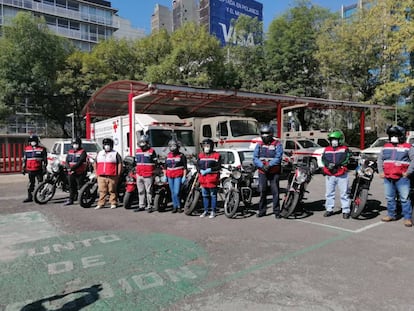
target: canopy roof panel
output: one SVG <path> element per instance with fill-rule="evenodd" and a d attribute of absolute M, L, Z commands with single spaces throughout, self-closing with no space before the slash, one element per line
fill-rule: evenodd
<path fill-rule="evenodd" d="M 264 93 L 246 92 L 234 90 L 224 90 L 160 84 L 148 84 L 143 82 L 128 80 L 122 80 L 109 83 L 94 93 L 82 111 L 83 115 L 89 113 L 90 116 L 110 117 L 128 114 L 129 110 L 128 105 L 129 93 L 135 97 L 136 113 L 161 114 L 175 114 L 181 117 L 197 116 L 204 117 L 222 115 L 262 115 L 271 114 L 272 118 L 276 115 L 278 104 L 283 108 L 307 107 L 311 108 L 330 109 L 359 110 L 368 108 L 385 109 L 392 109 L 392 107 L 379 105 L 363 104 L 355 102 L 331 100 L 315 98 Z"/>

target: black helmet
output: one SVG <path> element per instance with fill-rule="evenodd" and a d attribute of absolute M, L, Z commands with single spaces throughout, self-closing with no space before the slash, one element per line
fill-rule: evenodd
<path fill-rule="evenodd" d="M 112 138 L 104 138 L 102 142 L 103 145 L 110 145 L 111 149 L 113 148 L 114 144 L 114 142 Z"/>
<path fill-rule="evenodd" d="M 180 145 L 178 141 L 174 139 L 171 139 L 168 143 L 169 150 L 172 152 L 178 152 L 180 147 Z"/>
<path fill-rule="evenodd" d="M 391 140 L 391 137 L 398 137 L 399 143 L 404 143 L 406 140 L 406 136 L 405 134 L 406 132 L 405 128 L 402 127 L 398 125 L 393 125 L 395 126 L 389 126 L 387 129 L 387 134 L 390 140 Z"/>
<path fill-rule="evenodd" d="M 149 139 L 148 135 L 141 135 L 138 141 L 138 145 L 140 148 L 144 150 L 148 150 L 149 148 Z"/>
<path fill-rule="evenodd" d="M 80 148 L 82 143 L 81 138 L 77 137 L 71 140 L 73 141 L 71 141 L 72 145 L 74 144 L 78 144 Z"/>
<path fill-rule="evenodd" d="M 29 143 L 34 142 L 38 143 L 37 144 L 39 143 L 39 139 L 37 135 L 31 135 L 28 140 Z"/>
<path fill-rule="evenodd" d="M 201 147 L 205 153 L 209 154 L 209 153 L 213 152 L 214 148 L 214 143 L 212 139 L 208 138 L 204 139 L 201 143 Z M 208 152 L 206 151 L 205 147 L 209 147 Z"/>
<path fill-rule="evenodd" d="M 272 142 L 273 138 L 273 129 L 271 126 L 267 125 L 263 125 L 260 129 L 260 133 L 263 143 L 268 144 Z"/>

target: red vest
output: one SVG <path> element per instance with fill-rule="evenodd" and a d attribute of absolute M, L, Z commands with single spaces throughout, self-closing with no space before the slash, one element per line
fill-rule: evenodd
<path fill-rule="evenodd" d="M 80 158 L 82 154 L 84 151 L 84 149 L 79 149 L 75 151 L 74 149 L 70 149 L 67 156 L 68 164 L 70 168 L 76 165 L 80 160 Z M 87 166 L 87 164 L 85 160 L 75 171 L 76 174 L 81 174 L 85 173 Z"/>
<path fill-rule="evenodd" d="M 401 178 L 404 173 L 406 173 L 410 164 L 409 153 L 410 147 L 411 149 L 411 144 L 407 143 L 400 144 L 394 145 L 391 143 L 386 143 L 383 148 L 381 156 L 383 157 L 383 166 L 384 174 L 386 178 L 397 179 Z"/>
<path fill-rule="evenodd" d="M 334 148 L 331 146 L 327 146 L 324 151 L 323 156 L 329 163 L 333 163 L 339 167 L 333 172 L 331 172 L 325 165 L 323 168 L 323 172 L 325 175 L 332 176 L 341 176 L 346 173 L 348 169 L 346 165 L 340 165 L 346 160 L 347 154 L 348 156 L 349 149 L 347 146 L 343 145 Z"/>
<path fill-rule="evenodd" d="M 185 156 L 181 153 L 175 154 L 171 152 L 169 152 L 166 159 L 166 176 L 170 178 L 176 178 L 184 176 L 184 172 L 185 168 L 184 167 L 184 163 L 182 157 Z"/>
<path fill-rule="evenodd" d="M 118 156 L 117 158 L 118 153 L 114 150 L 113 150 L 109 152 L 105 152 L 105 150 L 103 150 L 98 153 L 96 160 L 96 174 L 99 176 L 105 175 L 110 176 L 117 176 L 118 174 Z"/>
<path fill-rule="evenodd" d="M 147 149 L 149 150 L 144 151 L 140 148 L 139 147 L 136 151 L 136 156 L 135 154 L 136 162 L 136 171 L 138 176 L 146 177 L 150 177 L 153 175 L 155 168 L 155 158 L 156 156 L 155 151 L 153 148 Z"/>
<path fill-rule="evenodd" d="M 45 148 L 40 146 L 36 146 L 34 147 L 30 146 L 26 146 L 24 150 L 25 155 L 26 163 L 25 169 L 30 172 L 32 172 L 42 170 L 42 163 L 44 159 L 44 152 Z"/>
<path fill-rule="evenodd" d="M 210 154 L 206 154 L 202 152 L 202 153 L 199 154 L 199 160 L 198 161 L 200 170 L 202 170 L 216 166 L 220 159 L 220 154 L 217 152 L 213 152 Z M 199 178 L 199 180 L 201 187 L 206 188 L 215 188 L 219 184 L 220 176 L 220 172 L 213 172 L 202 176 L 200 173 Z"/>

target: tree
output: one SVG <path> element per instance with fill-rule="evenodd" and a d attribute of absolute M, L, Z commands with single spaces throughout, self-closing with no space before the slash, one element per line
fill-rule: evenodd
<path fill-rule="evenodd" d="M 51 33 L 44 20 L 32 16 L 28 13 L 19 12 L 12 21 L 11 26 L 3 26 L 3 35 L 0 39 L 0 102 L 3 107 L 7 107 L 9 112 L 14 112 L 20 103 L 30 103 L 28 112 L 41 114 L 48 119 L 60 122 L 60 114 L 65 112 L 59 101 L 59 91 L 56 85 L 57 72 L 62 66 L 71 49 L 68 41 Z"/>
<path fill-rule="evenodd" d="M 315 97 L 324 97 L 324 90 L 323 89 L 324 81 L 319 68 L 319 62 L 314 55 L 318 49 L 316 42 L 317 36 L 323 23 L 331 14 L 328 10 L 312 5 L 309 0 L 296 1 L 295 6 L 284 14 L 272 21 L 270 25 L 265 47 L 266 78 L 262 85 L 263 90 L 268 92 L 300 96 Z M 305 109 L 299 109 L 298 117 L 302 126 L 305 128 L 309 127 L 311 118 L 305 119 Z"/>

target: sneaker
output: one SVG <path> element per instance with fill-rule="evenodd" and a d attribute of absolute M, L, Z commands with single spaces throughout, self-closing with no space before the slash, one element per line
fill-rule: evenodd
<path fill-rule="evenodd" d="M 200 216 L 200 218 L 203 218 L 207 216 L 207 212 L 203 212 Z"/>
<path fill-rule="evenodd" d="M 117 205 L 111 205 L 110 209 L 111 208 L 112 209 L 116 209 L 117 207 Z"/>
<path fill-rule="evenodd" d="M 350 213 L 343 213 L 343 219 L 349 219 L 350 217 Z"/>
<path fill-rule="evenodd" d="M 74 204 L 72 203 L 74 202 L 70 199 L 69 199 L 66 201 L 65 202 L 63 205 L 66 206 Z"/>
<path fill-rule="evenodd" d="M 413 225 L 413 223 L 411 219 L 404 219 L 404 222 L 403 223 L 405 227 L 412 227 Z"/>
<path fill-rule="evenodd" d="M 216 213 L 212 211 L 209 217 L 211 219 L 215 217 L 216 215 Z"/>
<path fill-rule="evenodd" d="M 97 205 L 94 209 L 96 210 L 104 208 L 102 207 L 104 206 Z"/>
<path fill-rule="evenodd" d="M 387 215 L 388 216 L 383 217 L 381 220 L 381 221 L 386 222 L 395 221 L 396 219 L 392 217 Z"/>
<path fill-rule="evenodd" d="M 335 214 L 334 213 L 333 211 L 326 211 L 323 216 L 325 217 L 329 217 Z"/>

